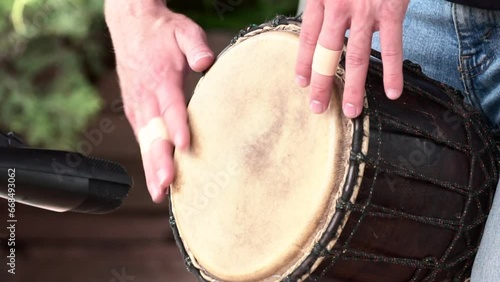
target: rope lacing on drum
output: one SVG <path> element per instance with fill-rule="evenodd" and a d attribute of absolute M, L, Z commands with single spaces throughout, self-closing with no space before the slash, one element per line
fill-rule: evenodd
<path fill-rule="evenodd" d="M 169 219 L 169 223 L 171 227 L 175 227 L 176 223 L 175 218 L 172 216 L 170 216 Z"/>
<path fill-rule="evenodd" d="M 351 151 L 350 153 L 349 160 L 351 161 L 364 162 L 366 157 L 363 153 L 359 152 L 360 153 L 356 153 Z"/>
<path fill-rule="evenodd" d="M 337 201 L 336 208 L 339 210 L 346 211 L 350 211 L 352 208 L 353 204 L 349 201 L 345 201 L 342 199 L 338 199 Z"/>
<path fill-rule="evenodd" d="M 376 99 L 367 91 L 370 107 L 365 109 L 365 113 L 370 116 L 371 127 L 379 134 L 375 141 L 371 140 L 371 150 L 380 150 L 382 143 L 381 137 L 382 129 L 388 126 L 418 138 L 425 138 L 441 146 L 446 150 L 458 151 L 470 157 L 470 171 L 466 185 L 431 178 L 413 169 L 391 163 L 382 156 L 379 151 L 372 154 L 368 157 L 364 155 L 351 153 L 350 160 L 363 163 L 374 172 L 369 181 L 371 182 L 361 202 L 359 196 L 355 203 L 343 200 L 337 200 L 337 209 L 343 211 L 349 211 L 351 215 L 350 223 L 352 228 L 349 233 L 344 230 L 333 249 L 329 251 L 329 263 L 323 267 L 322 275 L 341 261 L 371 261 L 405 266 L 415 268 L 414 274 L 410 281 L 464 281 L 470 274 L 470 268 L 478 248 L 477 244 L 478 240 L 471 237 L 484 227 L 487 216 L 483 211 L 488 209 L 482 206 L 479 198 L 492 195 L 497 184 L 498 170 L 492 169 L 499 158 L 491 157 L 490 161 L 482 156 L 490 150 L 495 144 L 486 138 L 487 134 L 487 126 L 479 119 L 470 119 L 478 112 L 471 112 L 467 106 L 461 107 L 453 99 L 459 99 L 457 91 L 441 85 L 453 101 L 440 100 L 424 90 L 412 85 L 404 85 L 414 92 L 424 96 L 441 104 L 463 120 L 467 141 L 463 143 L 447 139 L 438 134 L 404 122 L 380 109 Z M 410 220 L 421 224 L 448 229 L 453 235 L 453 239 L 441 257 L 410 258 L 384 255 L 362 251 L 356 248 L 353 241 L 363 221 L 372 217 Z M 373 196 L 379 177 L 387 178 L 389 174 L 398 177 L 403 181 L 409 180 L 427 182 L 461 196 L 466 199 L 462 210 L 456 214 L 456 218 L 437 218 L 385 207 L 374 202 Z M 486 177 L 490 179 L 484 186 L 472 188 L 474 175 L 478 173 L 486 173 Z M 484 147 L 480 147 L 472 142 L 472 134 L 478 135 L 484 143 Z M 381 69 L 376 73 L 372 70 L 372 75 L 380 79 L 382 73 Z M 372 83 L 368 80 L 369 88 L 376 87 L 377 83 Z M 414 64 L 406 67 L 421 71 Z M 462 248 L 460 252 L 456 253 L 455 248 Z M 487 175 L 488 171 L 493 171 L 493 175 Z M 425 78 L 426 81 L 435 82 Z"/>
<path fill-rule="evenodd" d="M 330 251 L 324 246 L 318 243 L 316 244 L 315 244 L 312 250 L 312 252 L 313 254 L 321 257 L 325 257 L 330 255 Z"/>
<path fill-rule="evenodd" d="M 272 26 L 276 27 L 277 26 L 290 23 L 289 22 L 289 20 L 286 16 L 282 15 L 277 15 L 271 22 Z"/>
<path fill-rule="evenodd" d="M 191 259 L 189 256 L 185 258 L 185 265 L 186 265 L 188 269 L 192 268 L 193 264 Z"/>

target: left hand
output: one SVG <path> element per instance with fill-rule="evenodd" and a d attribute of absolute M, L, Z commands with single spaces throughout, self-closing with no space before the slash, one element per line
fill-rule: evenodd
<path fill-rule="evenodd" d="M 208 45 L 205 32 L 191 20 L 168 9 L 161 0 L 107 0 L 105 8 L 107 21 L 116 55 L 117 67 L 126 115 L 133 129 L 140 146 L 147 186 L 153 201 L 158 203 L 163 200 L 175 176 L 173 154 L 174 146 L 180 150 L 189 148 L 190 135 L 183 89 L 185 75 L 190 69 L 199 72 L 206 70 L 214 61 L 214 56 Z"/>

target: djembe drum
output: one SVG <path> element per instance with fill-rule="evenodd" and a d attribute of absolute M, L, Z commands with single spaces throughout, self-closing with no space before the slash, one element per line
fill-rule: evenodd
<path fill-rule="evenodd" d="M 322 115 L 310 114 L 308 89 L 300 89 L 294 82 L 294 68 L 299 42 L 300 23 L 298 19 L 279 17 L 272 22 L 244 29 L 220 55 L 213 66 L 199 82 L 188 107 L 192 141 L 190 152 L 176 152 L 177 177 L 170 191 L 171 224 L 177 242 L 188 268 L 201 281 L 353 281 L 377 282 L 404 281 L 464 281 L 469 275 L 498 179 L 497 154 L 487 126 L 479 114 L 463 103 L 459 93 L 424 76 L 416 65 L 404 62 L 404 93 L 398 101 L 385 98 L 382 79 L 382 65 L 377 53 L 372 54 L 366 86 L 366 106 L 360 119 L 348 120 L 342 114 L 343 60 L 339 67 L 329 109 Z"/>

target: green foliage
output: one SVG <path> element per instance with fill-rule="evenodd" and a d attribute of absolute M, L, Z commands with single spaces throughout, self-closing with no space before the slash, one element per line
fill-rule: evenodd
<path fill-rule="evenodd" d="M 0 0 L 0 15 L 4 20 L 0 22 L 0 128 L 16 131 L 24 136 L 31 145 L 65 149 L 73 147 L 82 132 L 103 105 L 95 87 L 94 82 L 105 69 L 104 62 L 114 55 L 106 47 L 109 42 L 103 16 L 103 8 L 104 0 Z M 167 5 L 174 10 L 188 15 L 205 28 L 220 28 L 238 30 L 255 23 L 260 23 L 273 18 L 277 14 L 294 15 L 299 1 L 281 0 L 168 0 Z"/>
<path fill-rule="evenodd" d="M 7 21 L 0 22 L 0 66 L 0 123 L 4 128 L 21 133 L 33 145 L 55 148 L 68 148 L 72 145 L 101 107 L 101 101 L 95 88 L 90 81 L 90 77 L 99 75 L 103 69 L 99 63 L 103 54 L 102 44 L 97 40 L 92 40 L 96 31 L 104 34 L 105 30 L 94 23 L 102 23 L 102 0 L 1 0 L 0 5 L 0 16 Z"/>
<path fill-rule="evenodd" d="M 292 16 L 296 14 L 299 0 L 201 0 L 179 1 L 170 0 L 166 2 L 168 6 L 179 12 L 184 13 L 193 19 L 203 27 L 208 29 L 221 28 L 226 29 L 239 30 L 251 24 L 259 24 L 272 19 L 278 14 L 283 15 Z"/>

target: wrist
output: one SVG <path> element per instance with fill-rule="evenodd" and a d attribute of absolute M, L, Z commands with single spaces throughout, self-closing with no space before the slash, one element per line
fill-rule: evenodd
<path fill-rule="evenodd" d="M 132 18 L 150 16 L 157 14 L 161 11 L 166 9 L 166 6 L 163 0 L 105 0 L 104 11 L 106 20 L 109 26 L 115 22 L 119 22 L 123 20 L 128 21 Z"/>

